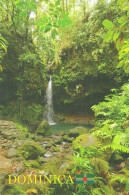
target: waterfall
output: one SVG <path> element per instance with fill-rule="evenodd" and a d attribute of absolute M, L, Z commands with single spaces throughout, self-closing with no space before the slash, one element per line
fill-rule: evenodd
<path fill-rule="evenodd" d="M 57 124 L 55 123 L 53 118 L 54 118 L 53 104 L 52 91 L 52 76 L 50 76 L 50 80 L 49 80 L 46 92 L 46 105 L 44 114 L 44 118 L 48 121 L 49 125 L 52 125 Z"/>

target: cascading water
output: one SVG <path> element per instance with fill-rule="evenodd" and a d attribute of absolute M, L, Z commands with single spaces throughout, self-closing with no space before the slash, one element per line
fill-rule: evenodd
<path fill-rule="evenodd" d="M 45 109 L 44 118 L 48 121 L 49 125 L 52 125 L 57 124 L 55 123 L 53 118 L 54 118 L 53 104 L 52 91 L 52 76 L 50 76 L 50 80 L 49 80 L 46 92 L 46 105 Z"/>

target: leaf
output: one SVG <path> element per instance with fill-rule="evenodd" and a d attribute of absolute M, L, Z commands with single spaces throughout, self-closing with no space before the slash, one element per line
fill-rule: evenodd
<path fill-rule="evenodd" d="M 113 41 L 116 41 L 120 35 L 122 33 L 120 32 L 115 32 L 113 36 Z"/>
<path fill-rule="evenodd" d="M 113 33 L 113 31 L 108 31 L 104 38 L 105 43 L 106 42 L 108 42 L 112 39 Z"/>
<path fill-rule="evenodd" d="M 4 71 L 3 70 L 2 66 L 0 64 L 0 72 Z"/>
<path fill-rule="evenodd" d="M 106 29 L 108 30 L 112 30 L 114 26 L 114 25 L 110 20 L 106 19 L 105 19 L 102 24 L 103 24 Z"/>
<path fill-rule="evenodd" d="M 128 22 L 128 17 L 127 16 L 123 16 L 118 19 L 118 23 L 122 24 L 123 23 Z"/>
<path fill-rule="evenodd" d="M 57 30 L 55 29 L 54 28 L 51 32 L 51 35 L 54 40 L 55 38 L 58 34 Z"/>

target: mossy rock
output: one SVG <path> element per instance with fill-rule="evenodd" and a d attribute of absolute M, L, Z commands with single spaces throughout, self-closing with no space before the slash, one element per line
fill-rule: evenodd
<path fill-rule="evenodd" d="M 60 150 L 60 148 L 58 147 L 54 147 L 53 150 L 55 152 L 59 152 Z"/>
<path fill-rule="evenodd" d="M 61 144 L 62 142 L 62 137 L 61 137 L 57 139 L 55 139 L 55 144 Z"/>
<path fill-rule="evenodd" d="M 96 175 L 100 176 L 101 174 L 102 177 L 106 176 L 109 172 L 109 163 L 106 161 L 100 158 L 95 158 L 97 157 L 91 159 L 91 163 L 94 167 L 94 168 Z"/>
<path fill-rule="evenodd" d="M 47 121 L 45 120 L 41 122 L 38 127 L 36 131 L 36 134 L 38 135 L 47 136 L 45 135 L 50 135 L 51 133 L 51 128 Z"/>
<path fill-rule="evenodd" d="M 63 141 L 70 143 L 73 143 L 71 142 L 75 139 L 74 138 L 67 136 L 69 135 L 64 135 L 63 137 Z"/>
<path fill-rule="evenodd" d="M 111 175 L 109 182 L 110 185 L 117 191 L 121 191 L 121 192 L 125 190 L 128 180 L 128 177 L 122 174 L 113 174 L 115 175 Z"/>
<path fill-rule="evenodd" d="M 100 144 L 98 140 L 95 136 L 92 135 L 87 133 L 88 134 L 83 134 L 77 137 L 73 142 L 73 149 L 75 150 L 80 148 L 83 147 L 85 148 L 91 146 L 98 146 Z"/>
<path fill-rule="evenodd" d="M 121 163 L 123 160 L 124 162 L 124 160 L 123 156 L 118 153 L 114 152 L 111 157 L 110 161 L 113 163 Z"/>
<path fill-rule="evenodd" d="M 85 134 L 87 131 L 87 129 L 83 127 L 80 126 L 69 130 L 68 134 L 70 138 L 71 137 L 77 137 L 82 134 Z"/>
<path fill-rule="evenodd" d="M 3 191 L 3 194 L 6 195 L 27 195 L 27 194 L 23 188 L 21 187 L 23 186 L 18 185 L 14 184 L 16 185 L 6 185 Z"/>
<path fill-rule="evenodd" d="M 45 149 L 50 148 L 54 145 L 55 145 L 53 141 L 51 141 L 44 147 L 47 148 Z"/>
<path fill-rule="evenodd" d="M 41 146 L 37 143 L 33 141 L 25 141 L 24 145 L 23 143 L 22 145 L 19 149 L 18 153 L 26 159 L 37 159 L 38 157 L 39 156 L 40 156 L 46 153 L 45 149 L 41 148 Z"/>
<path fill-rule="evenodd" d="M 39 169 L 40 167 L 40 165 L 38 161 L 36 160 L 27 160 L 29 161 L 25 161 L 25 165 L 28 167 L 35 168 L 35 169 Z"/>

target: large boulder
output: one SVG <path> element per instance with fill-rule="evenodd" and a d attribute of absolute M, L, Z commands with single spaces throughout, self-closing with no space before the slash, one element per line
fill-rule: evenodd
<path fill-rule="evenodd" d="M 83 134 L 77 137 L 73 142 L 73 149 L 76 149 L 74 150 L 81 148 L 82 147 L 86 148 L 87 147 L 94 146 L 98 146 L 100 144 L 98 140 L 95 136 L 92 135 L 87 133 L 88 134 Z"/>
<path fill-rule="evenodd" d="M 42 136 L 46 135 L 50 135 L 51 133 L 51 128 L 47 121 L 45 120 L 41 122 L 38 127 L 36 131 L 37 136 L 38 135 L 42 135 Z"/>

